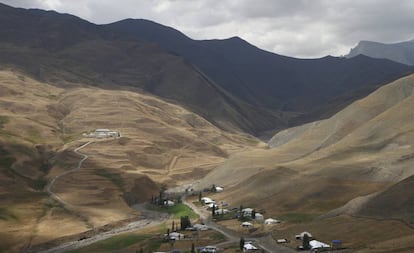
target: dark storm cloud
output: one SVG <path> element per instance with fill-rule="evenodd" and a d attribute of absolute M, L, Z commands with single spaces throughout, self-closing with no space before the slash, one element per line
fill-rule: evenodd
<path fill-rule="evenodd" d="M 320 57 L 328 54 L 335 55 L 346 54 L 359 40 L 370 40 L 384 42 L 396 42 L 414 38 L 414 1 L 408 0 L 292 0 L 224 0 L 218 1 L 208 0 L 79 0 L 5 0 L 4 3 L 15 6 L 28 8 L 32 7 L 55 10 L 74 14 L 95 23 L 107 23 L 127 18 L 143 18 L 152 20 L 178 29 L 195 39 L 227 38 L 234 36 L 239 36 L 256 45 L 267 50 L 281 54 L 299 57 Z"/>

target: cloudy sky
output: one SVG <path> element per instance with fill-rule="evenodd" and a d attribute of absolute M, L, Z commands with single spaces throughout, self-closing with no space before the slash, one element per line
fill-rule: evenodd
<path fill-rule="evenodd" d="M 370 40 L 388 43 L 414 39 L 414 1 L 409 0 L 237 0 L 0 0 L 2 2 L 16 7 L 50 9 L 66 13 L 70 13 L 97 24 L 104 24 L 127 18 L 143 18 L 176 28 L 194 39 L 228 38 L 234 36 L 238 36 L 261 48 L 280 54 L 304 58 L 322 57 L 329 54 L 337 56 L 348 53 L 350 48 L 354 46 L 361 40 Z"/>

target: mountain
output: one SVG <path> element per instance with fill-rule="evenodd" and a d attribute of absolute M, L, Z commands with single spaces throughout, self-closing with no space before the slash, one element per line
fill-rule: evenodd
<path fill-rule="evenodd" d="M 81 83 L 113 89 L 136 89 L 143 90 L 185 106 L 196 112 L 222 128 L 233 131 L 243 131 L 256 134 L 266 130 L 285 127 L 285 120 L 277 112 L 251 105 L 237 98 L 220 87 L 201 71 L 189 63 L 183 58 L 169 53 L 154 44 L 135 39 L 125 38 L 101 26 L 96 25 L 67 14 L 61 14 L 51 11 L 18 9 L 0 4 L 0 65 L 5 66 L 15 66 L 29 73 L 39 80 L 47 81 L 58 86 L 74 85 Z"/>
<path fill-rule="evenodd" d="M 333 57 L 329 56 L 319 59 L 298 59 L 275 54 L 260 49 L 237 37 L 221 40 L 193 40 L 176 30 L 150 21 L 127 19 L 107 25 L 108 28 L 121 34 L 155 43 L 170 52 L 182 56 L 197 67 L 223 88 L 239 98 L 252 104 L 274 110 L 290 111 L 296 113 L 297 121 L 290 119 L 290 124 L 297 124 L 323 118 L 331 115 L 356 99 L 367 95 L 378 87 L 397 78 L 412 72 L 414 68 L 386 60 L 380 60 L 362 56 L 350 59 Z"/>
<path fill-rule="evenodd" d="M 0 70 L 0 228 L 0 252 L 38 252 L 61 242 L 67 237 L 75 240 L 99 230 L 141 218 L 140 213 L 130 206 L 149 200 L 153 196 L 158 195 L 162 185 L 172 186 L 179 185 L 199 179 L 237 150 L 257 146 L 261 141 L 244 134 L 234 134 L 221 130 L 203 118 L 181 106 L 163 101 L 158 97 L 133 91 L 105 89 L 80 83 L 76 86 L 58 87 L 48 83 L 36 81 L 20 70 Z M 121 132 L 122 137 L 118 139 L 103 139 L 83 138 L 81 133 L 89 133 L 98 128 L 107 128 Z M 88 155 L 80 170 L 69 172 L 77 167 L 82 157 L 72 151 L 91 140 L 96 141 L 79 151 Z M 46 192 L 46 186 L 55 176 L 62 175 L 51 188 L 66 204 L 59 203 Z"/>
<path fill-rule="evenodd" d="M 319 238 L 326 241 L 332 240 L 332 236 L 353 241 L 355 247 L 365 247 L 379 239 L 371 236 L 363 236 L 362 233 L 369 233 L 369 229 L 380 229 L 400 227 L 412 231 L 405 235 L 412 237 L 413 231 L 406 223 L 412 223 L 412 177 L 414 173 L 414 150 L 412 144 L 414 140 L 414 113 L 412 109 L 414 105 L 414 75 L 410 75 L 383 86 L 365 98 L 355 101 L 344 109 L 327 119 L 284 130 L 275 135 L 269 143 L 270 149 L 257 149 L 235 154 L 204 177 L 199 186 L 201 188 L 206 187 L 211 181 L 223 186 L 227 190 L 216 197 L 217 201 L 230 200 L 236 205 L 252 206 L 258 209 L 264 209 L 269 217 L 280 217 L 288 222 L 308 222 L 303 225 L 291 225 L 290 233 L 308 228 L 325 234 L 325 238 Z M 383 219 L 396 218 L 406 222 L 381 223 L 371 222 L 371 217 Z M 381 241 L 398 239 L 397 234 L 377 233 Z M 347 234 L 350 227 L 357 227 L 364 239 Z M 277 236 L 281 238 L 290 234 L 278 231 Z M 329 233 L 323 231 L 328 225 Z M 350 213 L 355 218 L 348 218 Z M 358 227 L 364 222 L 366 226 Z M 368 200 L 366 196 L 374 196 Z"/>
<path fill-rule="evenodd" d="M 409 41 L 388 44 L 376 42 L 368 41 L 360 41 L 357 46 L 351 49 L 348 55 L 346 55 L 347 58 L 351 58 L 361 54 L 374 58 L 383 59 L 387 59 L 404 64 L 414 66 L 414 39 Z"/>

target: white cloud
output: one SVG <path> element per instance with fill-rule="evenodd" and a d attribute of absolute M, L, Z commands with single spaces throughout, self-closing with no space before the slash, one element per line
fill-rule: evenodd
<path fill-rule="evenodd" d="M 127 18 L 145 18 L 173 27 L 196 39 L 228 38 L 234 36 L 238 36 L 261 48 L 280 54 L 298 57 L 321 57 L 328 54 L 335 55 L 345 54 L 360 40 L 371 40 L 385 42 L 391 42 L 402 41 L 414 38 L 414 1 L 408 0 L 309 0 L 257 0 L 253 1 L 243 0 L 119 0 L 79 0 L 75 1 L 65 0 L 3 0 L 4 3 L 19 7 L 32 7 L 48 9 L 54 9 L 60 12 L 70 13 L 99 24 L 112 22 Z"/>

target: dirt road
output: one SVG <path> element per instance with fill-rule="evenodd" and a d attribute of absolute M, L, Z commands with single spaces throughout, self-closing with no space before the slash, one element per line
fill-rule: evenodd
<path fill-rule="evenodd" d="M 74 152 L 79 155 L 83 157 L 82 158 L 74 169 L 66 171 L 54 177 L 48 185 L 46 189 L 46 190 L 50 195 L 53 198 L 59 202 L 63 205 L 71 207 L 71 206 L 74 206 L 63 199 L 57 194 L 53 191 L 53 187 L 56 181 L 62 177 L 68 174 L 76 171 L 81 169 L 83 162 L 88 159 L 88 156 L 84 154 L 79 152 L 81 149 L 93 143 L 95 141 L 90 141 L 86 143 L 75 149 Z"/>
<path fill-rule="evenodd" d="M 234 231 L 232 231 L 224 227 L 219 225 L 210 219 L 210 212 L 202 208 L 197 207 L 192 203 L 188 201 L 183 196 L 183 203 L 192 209 L 199 215 L 202 222 L 207 225 L 211 228 L 221 233 L 227 237 L 227 241 L 216 245 L 218 247 L 222 247 L 232 245 L 238 245 L 240 238 L 242 235 Z M 254 241 L 256 245 L 270 253 L 292 253 L 297 251 L 290 248 L 283 246 L 279 244 L 269 235 L 263 237 L 245 238 L 246 241 Z"/>

